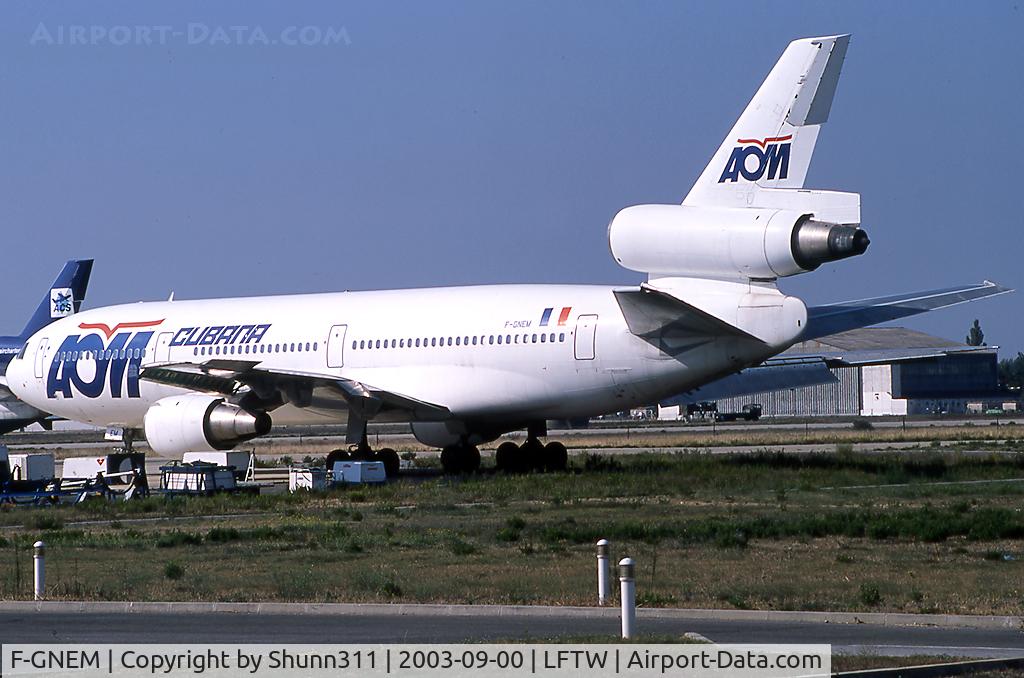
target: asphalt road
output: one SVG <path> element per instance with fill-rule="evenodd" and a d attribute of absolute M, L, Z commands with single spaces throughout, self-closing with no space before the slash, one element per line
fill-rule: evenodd
<path fill-rule="evenodd" d="M 440 610 L 435 614 L 382 614 L 378 612 L 337 615 L 307 614 L 262 614 L 227 612 L 135 612 L 127 613 L 0 610 L 0 638 L 9 643 L 167 643 L 190 642 L 217 643 L 386 643 L 391 642 L 426 643 L 523 640 L 601 634 L 614 638 L 618 630 L 618 618 L 598 609 L 593 615 L 559 614 L 556 608 L 537 608 L 537 614 L 475 613 L 467 616 Z M 985 658 L 1024 657 L 1024 634 L 1019 630 L 778 621 L 647 618 L 641 616 L 637 626 L 642 634 L 677 635 L 693 631 L 719 643 L 828 643 L 838 653 L 866 653 L 888 656 L 922 654 Z"/>

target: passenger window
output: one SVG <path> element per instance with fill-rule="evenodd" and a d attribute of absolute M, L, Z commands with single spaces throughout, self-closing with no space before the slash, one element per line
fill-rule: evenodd
<path fill-rule="evenodd" d="M 503 337 L 500 335 L 498 335 L 497 340 L 497 342 L 499 345 L 503 343 Z"/>
<path fill-rule="evenodd" d="M 295 343 L 291 343 L 290 346 L 290 350 L 291 352 L 295 352 L 296 351 L 296 347 Z"/>
<path fill-rule="evenodd" d="M 431 346 L 436 346 L 436 338 L 432 338 L 431 341 Z"/>
<path fill-rule="evenodd" d="M 541 334 L 540 337 L 541 343 L 545 343 L 546 341 L 546 336 L 545 334 Z"/>
<path fill-rule="evenodd" d="M 506 340 L 506 344 L 508 344 L 512 343 L 512 340 L 511 335 L 506 335 L 505 342 Z"/>
<path fill-rule="evenodd" d="M 141 353 L 140 349 L 136 348 L 134 351 L 134 359 L 139 359 L 141 355 Z"/>
<path fill-rule="evenodd" d="M 305 350 L 308 352 L 310 349 L 310 344 L 311 343 L 307 342 L 305 344 Z"/>
<path fill-rule="evenodd" d="M 564 333 L 560 333 L 559 336 L 559 342 L 562 343 L 565 341 L 565 335 Z"/>
<path fill-rule="evenodd" d="M 488 341 L 489 344 L 492 345 L 494 344 L 494 339 L 495 341 L 494 335 L 490 335 Z"/>
<path fill-rule="evenodd" d="M 532 337 L 532 343 L 537 343 L 538 339 L 538 338 L 537 334 L 533 334 Z"/>
<path fill-rule="evenodd" d="M 313 344 L 313 350 L 314 352 L 318 350 L 318 344 L 319 343 L 315 342 Z"/>
<path fill-rule="evenodd" d="M 381 348 L 381 340 L 376 340 L 375 347 L 376 348 L 378 349 Z"/>

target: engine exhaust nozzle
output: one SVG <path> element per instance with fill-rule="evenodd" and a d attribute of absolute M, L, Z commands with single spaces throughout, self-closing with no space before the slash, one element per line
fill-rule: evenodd
<path fill-rule="evenodd" d="M 798 265 L 807 270 L 814 270 L 822 264 L 863 254 L 870 243 L 867 233 L 857 226 L 831 224 L 808 219 L 799 224 L 793 231 L 792 240 L 792 254 Z"/>
<path fill-rule="evenodd" d="M 259 412 L 253 413 L 233 405 L 221 403 L 214 406 L 209 410 L 204 425 L 204 433 L 208 441 L 213 445 L 232 445 L 260 436 L 264 435 L 270 431 L 272 424 L 270 416 L 265 412 Z"/>

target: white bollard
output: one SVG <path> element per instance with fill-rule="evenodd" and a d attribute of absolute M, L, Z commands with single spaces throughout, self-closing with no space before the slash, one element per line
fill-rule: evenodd
<path fill-rule="evenodd" d="M 599 605 L 605 605 L 610 597 L 609 566 L 609 542 L 605 539 L 601 539 L 596 543 L 597 563 L 598 599 Z"/>
<path fill-rule="evenodd" d="M 627 557 L 619 561 L 619 572 L 621 599 L 621 633 L 623 639 L 631 639 L 635 636 L 636 628 L 635 593 L 635 579 L 634 575 L 635 565 L 633 559 Z"/>
<path fill-rule="evenodd" d="M 34 565 L 34 600 L 42 600 L 44 597 L 45 583 L 45 564 L 44 560 L 45 544 L 41 541 L 34 542 L 34 553 L 33 557 Z"/>

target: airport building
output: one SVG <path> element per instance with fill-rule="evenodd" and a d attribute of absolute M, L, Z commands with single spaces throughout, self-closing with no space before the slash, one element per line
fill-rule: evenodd
<path fill-rule="evenodd" d="M 825 383 L 717 399 L 717 409 L 719 413 L 742 412 L 745 405 L 760 404 L 763 417 L 802 416 L 859 416 L 957 414 L 980 413 L 1000 409 L 1008 412 L 1018 407 L 998 388 L 998 360 L 996 347 L 972 347 L 903 328 L 863 328 L 797 344 L 779 357 L 815 354 L 829 356 L 830 371 L 835 379 Z M 659 419 L 685 418 L 687 407 L 683 406 L 659 408 Z M 862 364 L 843 365 L 847 361 Z"/>

